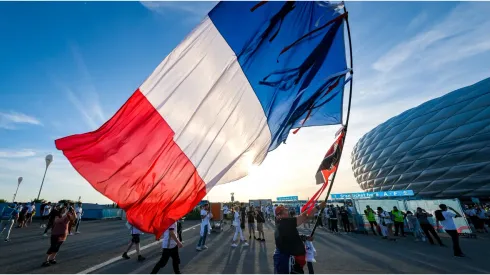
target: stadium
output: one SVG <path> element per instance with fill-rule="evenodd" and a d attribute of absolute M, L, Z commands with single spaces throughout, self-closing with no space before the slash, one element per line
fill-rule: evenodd
<path fill-rule="evenodd" d="M 384 122 L 363 136 L 355 146 L 352 152 L 352 166 L 355 178 L 362 189 L 368 191 L 413 190 L 416 196 L 432 198 L 485 197 L 490 195 L 490 120 L 490 77 L 473 85 L 465 87 L 424 103 Z"/>

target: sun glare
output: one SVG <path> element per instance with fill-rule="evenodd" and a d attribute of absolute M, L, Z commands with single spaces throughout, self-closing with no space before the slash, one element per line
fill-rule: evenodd
<path fill-rule="evenodd" d="M 254 164 L 250 165 L 250 166 L 248 171 L 249 175 L 253 175 L 254 174 L 259 170 L 259 166 Z"/>

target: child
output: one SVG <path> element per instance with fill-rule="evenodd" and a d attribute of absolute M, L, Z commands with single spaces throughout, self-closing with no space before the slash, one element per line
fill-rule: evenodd
<path fill-rule="evenodd" d="M 140 236 L 142 233 L 141 231 L 132 225 L 128 223 L 125 225 L 130 229 L 132 238 L 128 245 L 127 250 L 123 253 L 122 257 L 125 259 L 131 259 L 128 255 L 128 253 L 131 248 L 134 243 L 136 247 L 136 252 L 138 256 L 138 261 L 143 261 L 146 259 L 141 255 L 140 254 Z"/>
<path fill-rule="evenodd" d="M 314 274 L 313 263 L 317 262 L 316 261 L 314 257 L 316 256 L 316 250 L 313 245 L 312 241 L 307 240 L 305 241 L 306 255 L 306 260 L 309 273 L 310 274 Z"/>

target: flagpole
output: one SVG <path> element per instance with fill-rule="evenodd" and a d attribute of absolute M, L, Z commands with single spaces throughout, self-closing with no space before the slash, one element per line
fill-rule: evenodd
<path fill-rule="evenodd" d="M 350 115 L 353 87 L 353 54 L 350 27 L 348 19 L 348 13 L 345 19 L 349 43 L 350 65 L 350 72 L 351 76 L 349 93 L 348 104 L 347 114 L 346 121 L 344 128 L 345 133 L 342 139 L 342 144 L 345 145 L 345 141 L 347 134 Z M 338 169 L 336 169 L 333 175 L 325 198 L 325 202 L 327 202 L 331 192 L 333 185 L 335 179 L 338 171 Z M 313 236 L 315 231 L 324 212 L 324 208 L 322 208 L 319 214 L 316 222 L 310 236 Z M 339 164 L 340 166 L 340 161 L 343 151 L 342 149 L 340 153 Z M 346 7 L 344 1 L 344 13 L 347 13 Z M 327 183 L 328 185 L 328 179 L 326 179 Z"/>

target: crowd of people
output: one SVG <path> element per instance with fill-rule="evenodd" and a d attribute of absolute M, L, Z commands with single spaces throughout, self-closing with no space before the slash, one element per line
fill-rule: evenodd
<path fill-rule="evenodd" d="M 299 234 L 298 227 L 310 228 L 314 226 L 322 227 L 333 234 L 348 234 L 356 231 L 374 235 L 392 241 L 412 235 L 416 241 L 427 241 L 431 244 L 445 246 L 437 231 L 443 229 L 451 237 L 454 255 L 460 258 L 465 256 L 459 244 L 458 228 L 453 219 L 464 216 L 478 232 L 486 233 L 489 224 L 490 210 L 489 205 L 477 206 L 463 206 L 464 210 L 461 214 L 453 208 L 444 204 L 439 205 L 439 209 L 431 213 L 420 207 L 415 210 L 403 212 L 395 206 L 390 211 L 377 206 L 375 211 L 368 205 L 362 210 L 363 215 L 356 213 L 356 209 L 349 203 L 344 206 L 319 204 L 307 211 L 301 212 L 301 205 L 277 205 L 255 206 L 242 203 L 238 205 L 224 205 L 222 209 L 223 217 L 229 216 L 231 220 L 229 230 L 235 230 L 230 244 L 234 248 L 239 246 L 248 247 L 251 240 L 265 243 L 264 224 L 270 221 L 275 227 L 275 237 L 276 249 L 273 257 L 275 274 L 302 273 L 305 266 L 310 274 L 314 273 L 313 265 L 316 253 L 313 243 L 313 236 Z M 42 266 L 56 265 L 56 256 L 68 236 L 80 233 L 79 228 L 83 214 L 82 203 L 69 204 L 42 202 L 39 208 L 41 215 L 39 225 L 45 237 L 51 229 L 50 245 Z M 181 274 L 179 248 L 183 247 L 181 219 L 169 227 L 162 235 L 162 255 L 150 273 L 155 274 L 171 260 L 175 274 Z M 33 225 L 32 217 L 37 213 L 35 203 L 13 203 L 2 210 L 1 234 L 7 233 L 4 241 L 8 242 L 13 228 L 21 229 Z M 196 247 L 197 252 L 207 249 L 206 238 L 210 234 L 212 215 L 209 204 L 198 207 L 201 220 L 199 240 Z M 130 259 L 128 252 L 135 247 L 138 262 L 146 258 L 140 254 L 140 235 L 144 233 L 128 223 L 131 238 L 126 249 L 122 255 L 123 259 Z M 431 219 L 435 220 L 435 226 Z"/>
<path fill-rule="evenodd" d="M 49 266 L 57 263 L 56 256 L 61 246 L 69 235 L 73 235 L 72 231 L 75 227 L 75 233 L 80 234 L 79 228 L 81 220 L 83 214 L 82 203 L 80 202 L 75 205 L 71 204 L 44 202 L 40 203 L 40 219 L 39 228 L 44 229 L 42 233 L 44 237 L 48 237 L 48 231 L 51 230 L 50 245 L 46 253 L 47 257 L 42 266 Z M 34 202 L 24 203 L 19 203 L 15 202 L 2 209 L 1 215 L 2 219 L 0 236 L 6 233 L 5 242 L 9 242 L 13 228 L 21 229 L 34 225 L 32 220 L 36 213 L 36 206 Z"/>

